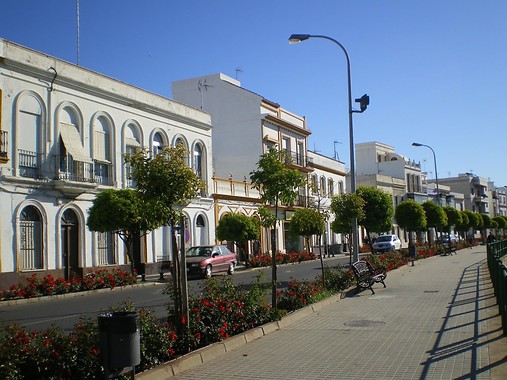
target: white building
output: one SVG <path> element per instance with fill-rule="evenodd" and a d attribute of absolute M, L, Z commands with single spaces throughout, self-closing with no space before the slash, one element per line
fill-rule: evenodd
<path fill-rule="evenodd" d="M 0 39 L 0 211 L 0 288 L 8 286 L 33 273 L 52 274 L 60 277 L 85 273 L 94 268 L 111 268 L 127 264 L 122 243 L 115 235 L 90 232 L 86 226 L 87 211 L 96 194 L 104 189 L 128 187 L 132 185 L 127 178 L 129 168 L 124 165 L 123 155 L 139 147 L 149 147 L 154 154 L 164 146 L 183 142 L 193 155 L 189 163 L 208 185 L 207 191 L 183 210 L 189 222 L 185 233 L 187 245 L 214 242 L 213 200 L 208 196 L 213 190 L 211 175 L 211 118 L 206 113 L 55 58 Z M 136 259 L 145 264 L 148 273 L 159 256 L 171 254 L 169 228 L 162 228 L 138 240 L 135 249 Z"/>
<path fill-rule="evenodd" d="M 307 126 L 305 118 L 297 115 L 286 110 L 279 105 L 255 93 L 241 87 L 241 82 L 220 73 L 173 82 L 172 87 L 172 94 L 175 100 L 203 110 L 210 113 L 213 126 L 213 162 L 215 189 L 214 193 L 217 222 L 226 213 L 239 212 L 249 216 L 254 215 L 259 205 L 259 194 L 252 191 L 249 181 L 251 172 L 256 169 L 260 156 L 268 151 L 273 146 L 285 150 L 292 159 L 291 166 L 307 175 L 315 171 L 319 178 L 324 176 L 327 189 L 328 180 L 332 178 L 333 187 L 344 182 L 345 171 L 343 163 L 334 160 L 328 161 L 318 155 L 309 155 L 307 138 L 311 133 Z M 277 249 L 283 251 L 302 249 L 302 239 L 289 235 L 289 220 L 293 207 L 283 207 L 279 216 L 283 219 L 282 228 L 278 228 Z M 295 206 L 306 206 L 311 195 L 306 187 L 300 189 L 299 203 Z M 268 231 L 263 231 L 261 239 L 261 250 L 265 252 L 269 251 Z M 336 237 L 330 236 L 331 241 L 337 241 Z M 246 248 L 252 251 L 252 246 Z"/>

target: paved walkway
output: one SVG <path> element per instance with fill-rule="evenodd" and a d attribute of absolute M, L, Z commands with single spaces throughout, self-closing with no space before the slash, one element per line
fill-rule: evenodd
<path fill-rule="evenodd" d="M 501 325 L 486 262 L 486 246 L 479 246 L 472 249 L 460 250 L 457 255 L 436 257 L 416 262 L 414 266 L 408 265 L 389 273 L 386 281 L 387 289 L 377 283 L 374 296 L 369 290 L 336 297 L 333 302 L 278 330 L 269 333 L 174 376 L 175 379 L 292 379 L 507 379 L 507 338 L 502 335 Z M 152 378 L 165 378 L 159 374 Z"/>

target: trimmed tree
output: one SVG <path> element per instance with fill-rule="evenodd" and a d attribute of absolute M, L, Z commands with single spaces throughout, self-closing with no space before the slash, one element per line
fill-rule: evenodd
<path fill-rule="evenodd" d="M 466 238 L 466 233 L 470 227 L 470 221 L 467 214 L 463 211 L 459 211 L 459 212 L 461 219 L 455 226 L 455 230 L 457 230 L 462 238 Z"/>
<path fill-rule="evenodd" d="M 279 204 L 292 205 L 296 200 L 298 196 L 298 189 L 305 183 L 305 178 L 302 173 L 289 167 L 290 160 L 285 151 L 280 151 L 272 148 L 266 153 L 261 155 L 257 165 L 257 169 L 250 173 L 250 179 L 253 187 L 260 192 L 262 201 L 266 204 L 274 205 L 275 213 L 275 222 L 270 227 L 274 229 L 271 240 L 272 250 L 272 307 L 276 309 L 277 268 L 276 270 L 276 227 L 278 219 L 278 212 Z"/>
<path fill-rule="evenodd" d="M 130 165 L 132 169 L 131 178 L 136 182 L 138 191 L 143 199 L 165 216 L 164 224 L 172 227 L 172 247 L 173 257 L 171 270 L 173 285 L 174 311 L 177 317 L 181 317 L 183 312 L 183 303 L 181 287 L 180 256 L 178 251 L 175 227 L 179 226 L 181 220 L 183 208 L 190 203 L 191 199 L 197 196 L 201 190 L 205 189 L 206 185 L 188 165 L 188 150 L 181 144 L 175 147 L 166 147 L 158 154 L 153 157 L 148 149 L 141 149 L 132 154 L 126 154 L 125 163 Z"/>
<path fill-rule="evenodd" d="M 443 227 L 447 225 L 447 216 L 445 212 L 442 207 L 438 205 L 431 200 L 423 202 L 422 206 L 425 212 L 426 216 L 426 227 L 433 228 L 435 229 L 435 234 L 438 239 L 437 229 Z M 429 230 L 428 233 L 428 241 L 430 241 L 429 236 Z"/>
<path fill-rule="evenodd" d="M 103 232 L 111 232 L 117 234 L 125 244 L 126 250 L 126 254 L 130 262 L 132 272 L 135 270 L 139 272 L 138 264 L 133 256 L 133 244 L 136 239 L 161 226 L 166 222 L 167 216 L 163 211 L 158 208 L 154 202 L 144 199 L 137 190 L 129 189 L 109 189 L 98 194 L 94 200 L 92 206 L 88 211 L 87 227 L 92 231 Z"/>
<path fill-rule="evenodd" d="M 394 214 L 394 210 L 392 198 L 390 194 L 379 188 L 371 186 L 359 186 L 356 192 L 364 201 L 364 216 L 358 220 L 358 223 L 365 228 L 370 246 L 371 252 L 373 253 L 370 234 L 390 231 L 392 227 L 392 222 Z"/>
<path fill-rule="evenodd" d="M 444 206 L 443 209 L 447 216 L 447 223 L 443 230 L 448 233 L 452 232 L 451 231 L 451 227 L 454 226 L 456 230 L 457 226 L 461 225 L 462 221 L 462 216 L 460 212 L 460 211 L 453 207 L 449 206 Z"/>
<path fill-rule="evenodd" d="M 335 218 L 331 224 L 332 232 L 344 234 L 349 242 L 349 253 L 353 251 L 351 246 L 352 240 L 353 225 L 354 219 L 361 220 L 364 216 L 364 206 L 365 202 L 363 198 L 356 193 L 350 193 L 334 196 L 331 201 L 331 210 L 334 214 Z M 352 255 L 350 255 L 350 263 L 352 259 Z"/>
<path fill-rule="evenodd" d="M 423 207 L 418 203 L 412 200 L 407 200 L 402 202 L 396 207 L 395 212 L 395 217 L 398 225 L 405 229 L 409 232 L 409 247 L 414 245 L 412 237 L 412 232 L 418 232 L 424 230 L 426 227 L 426 215 Z"/>
<path fill-rule="evenodd" d="M 244 245 L 249 241 L 258 239 L 260 235 L 260 224 L 259 219 L 236 213 L 227 214 L 220 219 L 216 229 L 216 236 L 218 240 L 222 240 L 233 241 L 238 249 L 238 251 L 243 250 Z M 248 252 L 244 252 L 245 261 L 245 265 L 249 266 Z"/>
<path fill-rule="evenodd" d="M 305 242 L 307 248 L 307 252 L 311 252 L 310 241 L 312 235 L 323 235 L 325 228 L 325 221 L 323 215 L 316 209 L 312 209 L 305 208 L 301 209 L 297 209 L 292 217 L 290 221 L 290 228 L 293 233 L 299 236 L 304 236 Z"/>
<path fill-rule="evenodd" d="M 467 231 L 471 229 L 472 231 L 472 239 L 474 238 L 476 230 L 480 230 L 483 222 L 482 219 L 478 213 L 470 211 L 471 210 L 463 210 L 463 211 L 467 216 L 469 220 L 468 227 Z"/>
<path fill-rule="evenodd" d="M 502 230 L 501 235 L 501 237 L 503 237 L 505 228 L 507 228 L 507 220 L 505 217 L 501 216 L 496 216 L 492 219 L 497 223 L 497 228 Z M 497 231 L 497 235 L 499 232 L 500 231 Z"/>

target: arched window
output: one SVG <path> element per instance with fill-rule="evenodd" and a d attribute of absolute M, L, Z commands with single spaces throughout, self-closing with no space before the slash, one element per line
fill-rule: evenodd
<path fill-rule="evenodd" d="M 339 193 L 340 195 L 344 193 L 344 188 L 343 181 L 339 181 L 338 183 L 338 187 Z"/>
<path fill-rule="evenodd" d="M 318 178 L 316 174 L 313 174 L 311 178 L 311 190 L 312 194 L 317 194 L 318 192 L 318 187 L 317 178 Z"/>
<path fill-rule="evenodd" d="M 153 137 L 152 148 L 152 153 L 153 157 L 154 157 L 160 153 L 162 152 L 164 144 L 163 141 L 164 141 L 162 136 L 161 134 L 157 132 Z"/>
<path fill-rule="evenodd" d="M 320 179 L 320 187 L 319 185 L 320 194 L 323 198 L 325 196 L 326 190 L 326 180 L 324 176 L 323 175 Z"/>
<path fill-rule="evenodd" d="M 94 141 L 95 181 L 99 184 L 108 185 L 112 185 L 113 182 L 112 177 L 113 172 L 112 168 L 111 137 L 111 125 L 105 116 L 99 116 L 94 123 Z"/>
<path fill-rule="evenodd" d="M 22 95 L 20 98 L 17 116 L 16 136 L 17 136 L 16 142 L 18 151 L 18 172 L 20 176 L 34 178 L 39 178 L 41 175 L 41 163 L 40 159 L 42 152 L 42 116 L 43 110 L 38 99 L 30 95 Z"/>
<path fill-rule="evenodd" d="M 195 144 L 193 152 L 193 161 L 194 171 L 197 175 L 199 178 L 203 179 L 203 155 L 202 148 L 200 144 Z"/>
<path fill-rule="evenodd" d="M 328 181 L 328 197 L 332 197 L 334 194 L 334 183 L 333 179 L 330 178 Z"/>
<path fill-rule="evenodd" d="M 202 215 L 199 215 L 196 220 L 196 227 L 205 227 L 206 225 L 205 221 Z"/>
<path fill-rule="evenodd" d="M 139 134 L 138 127 L 133 123 L 131 123 L 126 126 L 124 131 L 125 145 L 125 154 L 135 154 L 136 150 L 142 148 L 141 140 Z M 135 187 L 136 185 L 135 181 L 131 178 L 132 170 L 130 164 L 125 164 L 125 179 L 126 187 Z"/>
<path fill-rule="evenodd" d="M 42 219 L 39 211 L 33 206 L 27 206 L 21 211 L 19 229 L 20 227 L 20 270 L 29 270 L 42 269 L 43 267 L 42 250 Z"/>

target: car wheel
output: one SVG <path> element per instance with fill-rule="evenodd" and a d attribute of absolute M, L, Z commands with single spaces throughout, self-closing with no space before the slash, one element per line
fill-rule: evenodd
<path fill-rule="evenodd" d="M 234 273 L 235 267 L 234 263 L 231 262 L 229 265 L 228 272 L 229 275 L 232 275 Z"/>
<path fill-rule="evenodd" d="M 205 269 L 204 277 L 206 278 L 210 278 L 212 275 L 212 269 L 211 265 L 207 265 Z"/>

